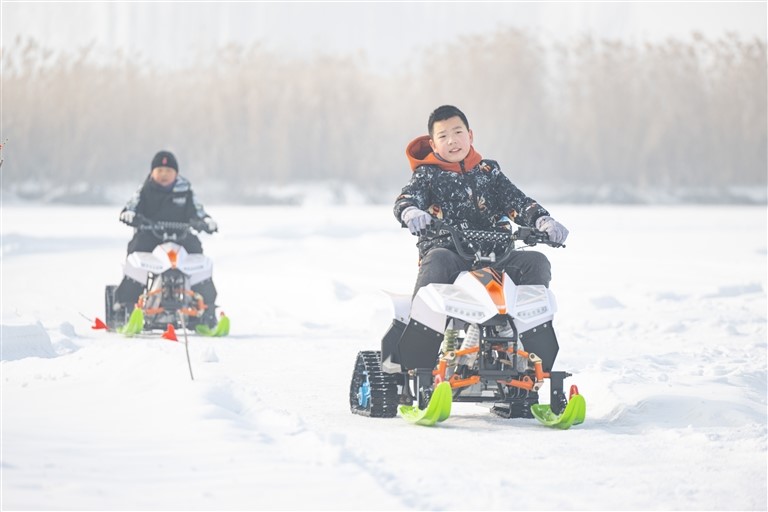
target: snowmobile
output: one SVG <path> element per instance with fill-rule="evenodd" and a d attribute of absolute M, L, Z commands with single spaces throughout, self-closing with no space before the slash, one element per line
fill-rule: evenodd
<path fill-rule="evenodd" d="M 516 241 L 528 246 L 540 244 L 556 247 L 565 247 L 550 241 L 546 233 L 524 226 L 513 232 L 511 221 L 501 222 L 494 231 L 459 229 L 435 218 L 429 228 L 437 235 L 450 237 L 458 255 L 472 263 L 470 270 L 460 273 L 452 284 L 430 284 L 420 289 L 412 300 L 410 296 L 392 296 L 395 316 L 381 343 L 381 349 L 358 352 L 351 381 L 349 397 L 351 413 L 373 417 L 395 417 L 399 411 L 406 420 L 423 425 L 433 425 L 448 418 L 452 402 L 488 402 L 492 413 L 505 418 L 535 418 L 547 426 L 564 429 L 584 421 L 586 405 L 576 386 L 571 386 L 569 398 L 564 393 L 564 381 L 571 373 L 553 370 L 559 347 L 552 324 L 556 304 L 554 294 L 544 285 L 515 285 L 503 269 L 516 248 Z M 549 404 L 539 404 L 539 391 L 549 383 Z"/>
<path fill-rule="evenodd" d="M 123 269 L 125 275 L 140 283 L 145 283 L 142 293 L 132 310 L 115 306 L 115 295 L 116 285 L 107 285 L 105 291 L 105 311 L 107 328 L 128 335 L 134 335 L 143 331 L 166 330 L 170 326 L 195 330 L 202 335 L 223 336 L 229 332 L 229 320 L 223 313 L 218 323 L 212 313 L 204 314 L 209 310 L 215 313 L 215 305 L 206 303 L 201 293 L 193 290 L 194 286 L 212 278 L 212 261 L 205 254 L 189 254 L 180 242 L 189 234 L 203 229 L 186 222 L 154 221 L 138 215 L 138 230 L 151 232 L 160 242 L 152 252 L 133 252 L 127 256 Z"/>

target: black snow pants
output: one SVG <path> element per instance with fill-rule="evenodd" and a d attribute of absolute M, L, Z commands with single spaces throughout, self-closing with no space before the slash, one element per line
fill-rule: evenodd
<path fill-rule="evenodd" d="M 448 284 L 453 283 L 459 273 L 470 269 L 472 262 L 465 260 L 452 250 L 445 248 L 435 248 L 428 251 L 421 262 L 413 293 L 414 297 L 420 288 L 432 283 L 441 283 Z M 518 251 L 514 252 L 504 268 L 506 272 L 515 284 L 522 285 L 544 285 L 548 287 L 551 280 L 551 264 L 544 254 L 533 251 Z"/>

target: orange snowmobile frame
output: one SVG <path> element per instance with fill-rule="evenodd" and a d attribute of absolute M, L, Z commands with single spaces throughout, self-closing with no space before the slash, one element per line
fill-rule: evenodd
<path fill-rule="evenodd" d="M 182 308 L 177 310 L 186 316 L 195 317 L 201 316 L 208 307 L 204 302 L 202 296 L 198 293 L 188 290 L 183 290 L 183 294 L 193 297 L 197 302 L 197 308 Z M 149 292 L 139 297 L 136 307 L 142 309 L 146 315 L 156 315 L 165 311 L 164 307 L 146 308 L 144 306 L 146 301 L 149 297 L 162 293 L 162 289 L 158 289 Z"/>

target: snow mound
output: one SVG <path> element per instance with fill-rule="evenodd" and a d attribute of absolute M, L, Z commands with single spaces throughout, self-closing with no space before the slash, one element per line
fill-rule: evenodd
<path fill-rule="evenodd" d="M 668 396 L 657 395 L 647 397 L 631 407 L 623 407 L 617 411 L 612 423 L 617 426 L 628 426 L 634 429 L 654 427 L 671 428 L 680 428 L 695 427 L 699 428 L 736 427 L 752 424 L 759 425 L 765 420 L 765 414 L 746 405 L 729 401 L 693 396 L 672 395 Z M 739 397 L 735 393 L 735 399 Z"/>
<path fill-rule="evenodd" d="M 43 326 L 38 322 L 20 319 L 9 319 L 3 318 L 0 322 L 0 360 L 7 361 L 23 359 L 29 357 L 52 358 L 57 356 L 47 332 Z"/>

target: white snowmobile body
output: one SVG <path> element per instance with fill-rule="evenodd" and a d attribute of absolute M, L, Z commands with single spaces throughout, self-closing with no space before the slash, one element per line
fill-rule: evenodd
<path fill-rule="evenodd" d="M 513 325 L 521 347 L 526 343 L 533 343 L 537 353 L 544 358 L 549 370 L 557 353 L 557 344 L 551 325 L 557 307 L 554 295 L 545 285 L 516 285 L 509 276 L 486 267 L 461 273 L 452 284 L 433 283 L 419 289 L 412 302 L 409 297 L 401 295 L 391 295 L 395 312 L 392 326 L 382 341 L 382 368 L 387 372 L 396 373 L 406 369 L 432 367 L 447 327 L 451 325 L 455 328 L 464 330 L 471 326 L 495 325 L 498 333 L 505 329 L 505 325 Z M 546 340 L 532 341 L 532 336 L 548 338 Z"/>
<path fill-rule="evenodd" d="M 482 324 L 499 314 L 506 314 L 512 317 L 518 332 L 527 331 L 536 326 L 552 320 L 557 308 L 554 294 L 544 285 L 517 285 L 505 274 L 500 275 L 501 283 L 487 287 L 471 272 L 462 272 L 453 284 L 430 284 L 420 289 L 414 298 L 412 305 L 408 296 L 392 296 L 395 318 L 407 323 L 409 318 L 438 332 L 444 332 L 447 316 L 471 324 Z M 410 308 L 410 316 L 406 313 Z"/>
<path fill-rule="evenodd" d="M 175 267 L 189 278 L 189 287 L 212 277 L 212 260 L 203 254 L 189 254 L 183 246 L 174 242 L 165 242 L 160 244 L 151 252 L 136 252 L 129 254 L 123 267 L 124 274 L 140 283 L 146 283 L 150 274 L 159 275 Z"/>

